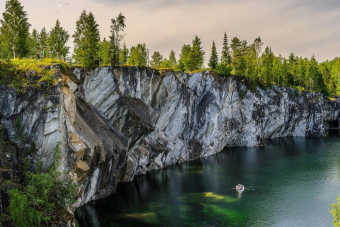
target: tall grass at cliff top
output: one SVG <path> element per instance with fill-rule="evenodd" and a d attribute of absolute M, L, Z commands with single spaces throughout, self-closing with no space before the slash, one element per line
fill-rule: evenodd
<path fill-rule="evenodd" d="M 54 70 L 48 67 L 55 64 L 59 65 L 61 70 L 65 72 L 68 68 L 66 63 L 62 61 L 53 59 L 43 59 L 40 61 L 33 59 L 28 59 L 24 58 L 24 59 L 0 60 L 0 83 L 3 84 L 8 85 L 12 87 L 19 87 L 38 84 L 36 83 L 41 82 L 48 82 L 49 85 L 52 85 L 54 81 L 53 78 L 54 74 Z M 32 79 L 29 79 L 30 72 L 34 71 L 33 74 L 37 74 L 41 76 L 38 81 L 32 81 Z"/>
<path fill-rule="evenodd" d="M 15 66 L 17 70 L 33 70 L 39 73 L 41 73 L 43 72 L 45 67 L 55 64 L 59 64 L 65 66 L 66 66 L 66 63 L 60 60 L 52 59 L 43 59 L 40 61 L 39 61 L 35 59 L 29 59 L 23 58 L 25 59 L 12 59 L 10 62 Z"/>

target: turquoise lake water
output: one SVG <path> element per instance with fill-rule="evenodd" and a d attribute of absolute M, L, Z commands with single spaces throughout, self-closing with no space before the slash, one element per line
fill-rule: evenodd
<path fill-rule="evenodd" d="M 333 217 L 329 212 L 331 203 L 336 202 L 336 198 L 340 193 L 340 140 L 337 130 L 326 137 L 318 138 L 288 138 L 269 140 L 264 148 L 228 148 L 215 155 L 179 165 L 174 165 L 158 171 L 153 171 L 142 176 L 137 176 L 132 183 L 119 183 L 116 194 L 82 207 L 76 211 L 77 219 L 81 227 L 154 226 L 251 226 L 257 227 L 270 226 L 317 227 L 332 226 Z M 250 188 L 240 195 L 232 189 L 239 182 Z"/>

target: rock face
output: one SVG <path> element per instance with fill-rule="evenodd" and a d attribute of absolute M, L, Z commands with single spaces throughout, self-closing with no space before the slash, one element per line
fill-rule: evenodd
<path fill-rule="evenodd" d="M 292 136 L 322 136 L 330 125 L 338 125 L 340 108 L 339 102 L 331 101 L 320 94 L 304 92 L 282 87 L 274 87 L 263 90 L 259 88 L 251 92 L 242 80 L 233 77 L 221 78 L 209 72 L 189 74 L 175 74 L 170 71 L 160 72 L 148 68 L 124 67 L 112 70 L 109 66 L 85 72 L 79 68 L 73 69 L 78 81 L 72 80 L 60 73 L 61 82 L 47 95 L 36 89 L 28 89 L 23 96 L 12 89 L 4 87 L 0 88 L 0 111 L 2 115 L 1 122 L 9 131 L 13 131 L 13 123 L 16 117 L 20 117 L 30 140 L 34 140 L 39 148 L 39 154 L 48 166 L 52 161 L 52 151 L 59 140 L 63 153 L 63 161 L 60 168 L 67 172 L 73 180 L 79 184 L 79 198 L 75 206 L 79 206 L 93 200 L 105 197 L 113 193 L 118 181 L 131 181 L 135 175 L 142 174 L 147 171 L 217 153 L 227 146 L 259 146 L 268 138 Z"/>

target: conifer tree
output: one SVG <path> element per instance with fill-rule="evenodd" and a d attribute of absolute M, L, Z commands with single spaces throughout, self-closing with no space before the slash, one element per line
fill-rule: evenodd
<path fill-rule="evenodd" d="M 151 58 L 153 59 L 151 60 L 150 65 L 153 67 L 159 68 L 160 66 L 161 60 L 162 62 L 163 56 L 157 51 L 155 51 Z"/>
<path fill-rule="evenodd" d="M 120 52 L 119 55 L 119 60 L 122 65 L 126 64 L 128 60 L 129 56 L 129 51 L 127 47 L 126 46 L 125 42 L 124 41 L 123 47 Z"/>
<path fill-rule="evenodd" d="M 146 66 L 147 64 L 147 52 L 145 43 L 143 44 L 137 44 L 137 45 L 135 48 L 133 45 L 130 51 L 130 55 L 127 63 L 131 66 Z"/>
<path fill-rule="evenodd" d="M 215 69 L 216 69 L 216 67 L 218 63 L 218 57 L 216 49 L 215 42 L 213 41 L 211 54 L 210 57 L 209 64 L 208 64 L 210 68 Z"/>
<path fill-rule="evenodd" d="M 169 56 L 169 67 L 173 69 L 174 68 L 176 67 L 177 63 L 175 53 L 172 49 Z"/>
<path fill-rule="evenodd" d="M 44 26 L 39 34 L 39 45 L 40 49 L 38 50 L 42 51 L 47 48 L 47 40 L 49 36 L 49 35 L 46 30 Z"/>
<path fill-rule="evenodd" d="M 106 65 L 110 65 L 111 63 L 111 58 L 110 51 L 111 47 L 109 42 L 104 38 L 104 39 L 100 44 L 99 56 L 100 60 L 100 65 L 104 66 Z"/>
<path fill-rule="evenodd" d="M 28 22 L 27 14 L 20 2 L 17 0 L 7 0 L 5 6 L 5 10 L 3 14 L 3 18 L 0 22 L 1 26 L 0 31 L 2 38 L 2 45 L 1 45 L 5 55 L 9 57 L 13 56 L 13 58 L 19 57 L 20 58 L 27 57 L 29 54 L 29 29 L 31 25 Z"/>
<path fill-rule="evenodd" d="M 30 58 L 35 58 L 36 54 L 38 53 L 40 49 L 39 44 L 39 34 L 36 29 L 33 29 L 31 36 L 30 34 L 29 43 L 29 47 L 30 55 L 29 53 Z"/>
<path fill-rule="evenodd" d="M 59 20 L 57 20 L 55 26 L 50 32 L 50 34 L 47 40 L 47 49 L 49 53 L 49 57 L 54 58 L 60 59 L 64 59 L 65 60 L 69 50 L 69 47 L 65 46 L 69 38 L 69 35 L 66 30 L 61 27 L 60 24 Z"/>
<path fill-rule="evenodd" d="M 222 51 L 221 58 L 221 63 L 225 65 L 230 65 L 231 63 L 231 56 L 228 44 L 228 40 L 226 32 L 225 31 L 224 35 Z"/>
<path fill-rule="evenodd" d="M 111 34 L 110 38 L 111 52 L 111 62 L 113 66 L 115 66 L 119 65 L 119 61 L 120 45 L 123 35 L 120 33 L 123 32 L 125 27 L 126 27 L 125 22 L 125 15 L 124 17 L 121 13 L 115 18 L 117 19 L 111 19 L 111 31 L 110 29 Z"/>
<path fill-rule="evenodd" d="M 230 46 L 232 50 L 232 62 L 234 71 L 234 75 L 238 75 L 239 71 L 241 67 L 242 55 L 241 46 L 241 42 L 239 38 L 235 37 L 234 37 L 231 42 L 231 46 Z"/>
<path fill-rule="evenodd" d="M 182 47 L 179 61 L 178 65 L 178 69 L 182 71 L 189 71 L 189 72 L 194 70 L 195 68 L 193 59 L 192 54 L 193 56 L 193 51 L 191 45 L 189 44 L 187 45 L 183 45 L 183 47 Z"/>
<path fill-rule="evenodd" d="M 201 46 L 201 42 L 200 37 L 199 39 L 196 35 L 192 43 L 192 56 L 191 54 L 193 65 L 193 70 L 201 69 L 203 67 L 204 59 L 205 52 L 204 52 L 202 47 Z"/>
<path fill-rule="evenodd" d="M 76 30 L 73 36 L 75 45 L 74 50 L 74 58 L 76 62 L 80 64 L 86 68 L 92 68 L 98 66 L 97 62 L 99 57 L 98 54 L 99 54 L 100 36 L 98 26 L 92 13 L 91 12 L 87 15 L 85 9 L 81 14 L 79 18 L 76 23 Z"/>

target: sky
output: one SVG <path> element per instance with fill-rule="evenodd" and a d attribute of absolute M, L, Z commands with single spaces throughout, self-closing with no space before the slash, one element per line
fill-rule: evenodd
<path fill-rule="evenodd" d="M 221 53 L 224 31 L 228 36 L 229 42 L 234 36 L 252 43 L 256 37 L 260 36 L 265 46 L 270 46 L 276 55 L 281 54 L 287 57 L 292 51 L 295 55 L 309 58 L 314 54 L 318 61 L 330 60 L 340 55 L 340 0 L 287 0 L 283 1 L 275 0 L 62 0 L 20 0 L 28 14 L 31 31 L 34 27 L 40 31 L 43 26 L 49 31 L 55 24 L 56 19 L 60 20 L 61 26 L 65 28 L 71 36 L 74 32 L 76 21 L 83 10 L 93 13 L 97 21 L 102 39 L 109 36 L 111 18 L 115 18 L 121 12 L 126 18 L 125 36 L 124 40 L 129 48 L 139 43 L 145 43 L 150 52 L 150 57 L 154 51 L 159 51 L 164 57 L 168 57 L 171 50 L 175 51 L 177 59 L 183 44 L 191 44 L 196 35 L 201 38 L 206 64 L 209 59 L 213 40 L 215 41 L 218 52 Z M 5 0 L 0 0 L 0 13 L 4 12 Z M 71 37 L 67 45 L 73 49 L 73 41 Z M 69 5 L 64 4 L 59 8 L 60 3 L 68 3 Z"/>

